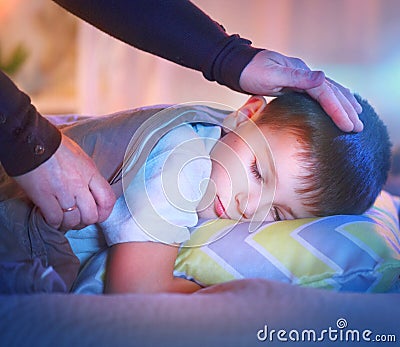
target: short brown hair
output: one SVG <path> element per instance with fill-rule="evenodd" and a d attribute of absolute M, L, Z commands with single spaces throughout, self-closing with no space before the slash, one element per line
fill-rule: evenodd
<path fill-rule="evenodd" d="M 364 125 L 363 131 L 356 133 L 345 133 L 338 128 L 317 102 L 307 95 L 298 93 L 291 93 L 277 97 L 269 103 L 256 123 L 260 125 L 265 124 L 272 130 L 282 130 L 295 136 L 300 143 L 301 148 L 298 161 L 306 170 L 307 174 L 300 177 L 301 187 L 296 191 L 303 196 L 302 203 L 314 216 L 324 216 L 338 214 L 361 214 L 371 207 L 386 181 L 390 165 L 390 151 L 391 145 L 386 127 L 368 102 L 355 95 L 363 110 L 359 116 Z"/>

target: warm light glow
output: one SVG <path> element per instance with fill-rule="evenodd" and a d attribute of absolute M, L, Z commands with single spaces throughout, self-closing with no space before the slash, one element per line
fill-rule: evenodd
<path fill-rule="evenodd" d="M 22 1 L 20 0 L 0 0 L 0 21 L 2 21 L 6 19 L 9 15 L 9 14 L 13 12 L 14 9 L 18 7 L 18 4 Z"/>

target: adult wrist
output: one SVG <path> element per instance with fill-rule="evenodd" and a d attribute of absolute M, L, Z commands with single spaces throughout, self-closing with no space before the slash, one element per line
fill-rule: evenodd
<path fill-rule="evenodd" d="M 237 35 L 231 35 L 224 40 L 219 47 L 219 52 L 213 61 L 212 65 L 203 69 L 203 74 L 205 78 L 211 81 L 216 81 L 220 84 L 227 86 L 236 91 L 243 93 L 248 93 L 240 87 L 240 77 L 243 70 L 258 52 L 262 51 L 262 49 L 255 48 L 251 46 L 251 41 L 241 38 Z"/>

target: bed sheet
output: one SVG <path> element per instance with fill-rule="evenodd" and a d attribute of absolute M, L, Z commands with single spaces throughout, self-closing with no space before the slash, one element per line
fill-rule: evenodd
<path fill-rule="evenodd" d="M 15 347 L 35 346 L 46 347 L 94 346 L 98 347 L 141 346 L 184 347 L 191 346 L 212 347 L 231 346 L 236 347 L 263 346 L 396 346 L 400 340 L 400 294 L 380 294 L 336 293 L 318 289 L 297 287 L 287 284 L 263 280 L 239 280 L 214 286 L 190 295 L 180 294 L 153 294 L 105 295 L 47 294 L 12 296 L 0 296 L 0 340 L 2 346 Z M 393 342 L 379 343 L 376 339 L 397 340 Z"/>

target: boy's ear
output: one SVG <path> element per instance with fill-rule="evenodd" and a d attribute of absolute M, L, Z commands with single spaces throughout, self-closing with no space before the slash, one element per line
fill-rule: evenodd
<path fill-rule="evenodd" d="M 228 115 L 223 121 L 223 125 L 226 131 L 230 131 L 234 130 L 243 123 L 251 119 L 255 122 L 258 117 L 267 104 L 266 100 L 261 96 L 253 96 L 248 99 L 246 103 L 237 110 Z"/>

